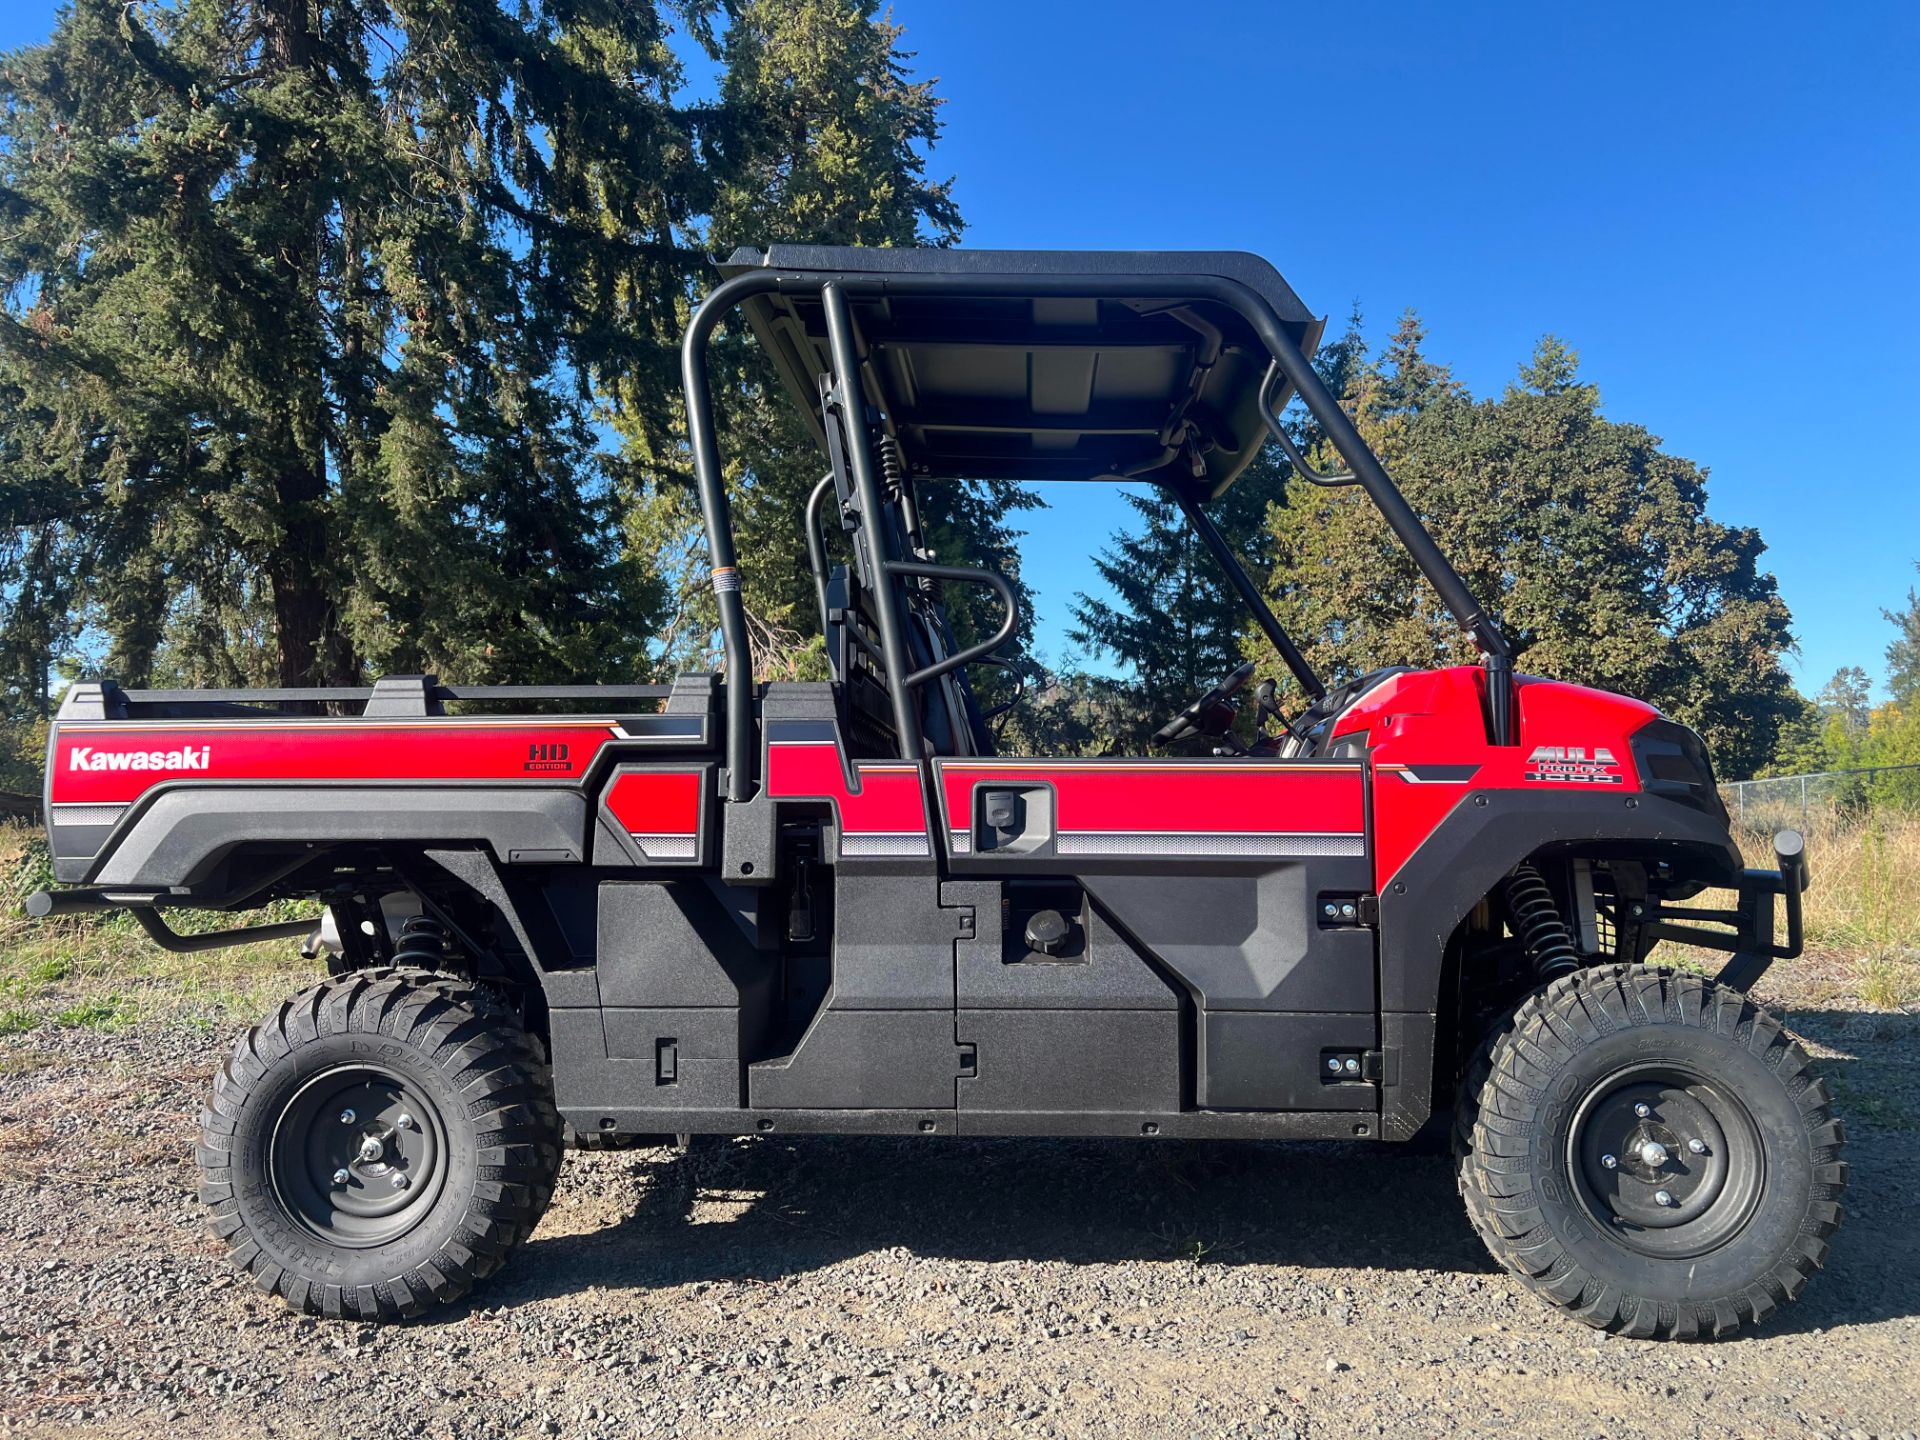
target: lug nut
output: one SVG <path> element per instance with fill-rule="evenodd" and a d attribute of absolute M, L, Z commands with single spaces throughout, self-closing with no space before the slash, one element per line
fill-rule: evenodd
<path fill-rule="evenodd" d="M 1663 1189 L 1656 1191 L 1654 1198 L 1660 1206 L 1671 1206 L 1675 1203 L 1673 1197 L 1669 1191 Z"/>
<path fill-rule="evenodd" d="M 1634 1112 L 1637 1117 L 1643 1119 L 1649 1118 L 1651 1111 L 1649 1104 L 1642 1102 L 1634 1105 Z"/>
<path fill-rule="evenodd" d="M 343 1186 L 347 1184 L 351 1177 L 348 1169 L 342 1168 L 335 1171 L 332 1178 L 335 1186 Z"/>
<path fill-rule="evenodd" d="M 413 1129 L 415 1122 L 410 1113 L 403 1112 L 397 1117 L 396 1124 L 399 1129 Z"/>
<path fill-rule="evenodd" d="M 392 1177 L 392 1187 L 397 1191 L 406 1189 L 409 1183 L 408 1178 L 405 1174 L 399 1173 L 395 1173 Z"/>
<path fill-rule="evenodd" d="M 1600 1158 L 1600 1162 L 1603 1168 L 1609 1170 L 1614 1170 L 1618 1164 L 1617 1158 L 1611 1154 L 1603 1154 Z"/>
<path fill-rule="evenodd" d="M 339 1119 L 342 1125 L 351 1125 L 355 1123 L 356 1119 L 356 1112 L 351 1109 L 346 1109 L 341 1112 Z"/>
<path fill-rule="evenodd" d="M 1668 1161 L 1668 1153 L 1665 1147 L 1656 1141 L 1648 1140 L 1640 1147 L 1640 1158 L 1647 1167 L 1658 1169 Z"/>
<path fill-rule="evenodd" d="M 1707 1151 L 1707 1147 L 1704 1141 L 1697 1137 L 1687 1140 L 1687 1146 L 1690 1152 L 1696 1155 L 1704 1155 Z"/>

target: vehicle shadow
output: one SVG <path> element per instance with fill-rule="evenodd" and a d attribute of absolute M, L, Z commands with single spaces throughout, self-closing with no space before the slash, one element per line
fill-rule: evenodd
<path fill-rule="evenodd" d="M 1495 1267 L 1467 1224 L 1446 1158 L 1354 1144 L 814 1137 L 708 1141 L 685 1154 L 653 1149 L 609 1157 L 638 1182 L 639 1200 L 623 1220 L 595 1232 L 535 1238 L 495 1288 L 502 1298 L 525 1299 L 595 1284 L 642 1288 L 709 1280 L 776 1280 L 867 1252 L 898 1247 L 921 1256 L 985 1261 L 1056 1260 L 1078 1263 L 1158 1261 L 1489 1272 Z"/>
<path fill-rule="evenodd" d="M 1494 1273 L 1498 1269 L 1470 1229 L 1446 1157 L 1389 1146 L 1333 1143 L 804 1137 L 709 1139 L 686 1153 L 654 1148 L 591 1158 L 626 1211 L 601 1229 L 538 1236 L 489 1288 L 488 1301 L 512 1303 L 599 1286 L 646 1289 L 703 1281 L 776 1280 L 896 1246 L 918 1256 L 980 1261 L 1156 1262 Z M 1847 1217 L 1822 1275 L 1760 1334 L 1787 1334 L 1920 1315 L 1920 1111 L 1913 1063 L 1920 1020 L 1811 1009 L 1792 1012 L 1789 1023 L 1817 1047 L 1816 1065 L 1834 1087 L 1851 1136 Z"/>

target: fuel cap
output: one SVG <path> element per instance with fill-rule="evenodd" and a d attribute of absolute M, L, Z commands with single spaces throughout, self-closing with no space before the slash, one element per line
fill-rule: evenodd
<path fill-rule="evenodd" d="M 1024 934 L 1025 942 L 1031 951 L 1050 956 L 1059 954 L 1064 948 L 1070 932 L 1068 922 L 1057 910 L 1046 909 L 1036 912 L 1028 921 Z"/>

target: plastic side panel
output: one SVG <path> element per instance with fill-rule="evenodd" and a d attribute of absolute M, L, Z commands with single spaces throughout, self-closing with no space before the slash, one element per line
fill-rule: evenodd
<path fill-rule="evenodd" d="M 950 1015 L 954 1004 L 955 946 L 961 937 L 959 912 L 939 906 L 939 885 L 930 877 L 849 872 L 837 866 L 833 877 L 835 926 L 832 956 L 833 992 L 828 1003 L 840 1010 L 936 1009 Z"/>
<path fill-rule="evenodd" d="M 1641 789 L 1630 751 L 1630 735 L 1658 713 L 1640 701 L 1582 687 L 1528 677 L 1517 687 L 1521 743 L 1506 748 L 1488 745 L 1481 710 L 1481 673 L 1471 666 L 1393 677 L 1338 720 L 1337 734 L 1367 733 L 1374 767 L 1374 885 L 1381 891 L 1441 822 L 1475 790 L 1500 790 L 1577 793 L 1633 793 Z"/>
<path fill-rule="evenodd" d="M 994 893 L 975 903 L 976 915 L 984 917 L 983 933 L 956 946 L 956 1004 L 977 1009 L 1054 1008 L 1081 1012 L 1115 1010 L 1178 1010 L 1181 997 L 1092 906 L 1085 916 L 1087 935 L 1086 954 L 1068 963 L 1018 958 L 1025 948 L 993 922 L 1001 906 L 998 883 L 985 882 L 982 887 Z M 962 884 L 943 887 L 947 892 L 962 893 Z M 1014 928 L 1022 922 L 1016 913 Z"/>
<path fill-rule="evenodd" d="M 1359 892 L 1367 878 L 1363 859 L 1284 864 L 1254 873 L 1214 875 L 1084 875 L 1082 883 L 1121 928 L 1183 981 L 1209 1010 L 1370 1011 L 1376 1001 L 1373 934 L 1363 929 L 1319 929 L 1315 901 L 1321 891 Z"/>
<path fill-rule="evenodd" d="M 955 1028 L 961 1041 L 976 1046 L 976 1074 L 958 1081 L 958 1104 L 962 1111 L 1167 1113 L 1180 1110 L 1180 1018 L 1176 1010 L 960 1011 Z"/>
<path fill-rule="evenodd" d="M 105 885 L 150 888 L 192 884 L 229 851 L 244 844 L 373 842 L 484 842 L 504 862 L 579 862 L 586 831 L 587 802 L 577 791 L 551 788 L 312 787 L 181 786 L 154 796 L 89 878 Z"/>
<path fill-rule="evenodd" d="M 1210 1012 L 1203 1016 L 1199 1094 L 1200 1106 L 1212 1109 L 1375 1110 L 1379 1093 L 1372 1083 L 1323 1080 L 1323 1050 L 1358 1051 L 1375 1047 L 1376 1023 L 1373 1014 L 1271 1014 Z"/>
<path fill-rule="evenodd" d="M 739 1106 L 742 1098 L 738 1013 L 731 1009 L 607 1009 L 602 1014 L 610 1075 L 585 1078 L 606 1101 L 638 1106 L 679 1107 Z M 578 1103 L 569 1097 L 562 1097 L 562 1104 Z"/>
<path fill-rule="evenodd" d="M 707 885 L 697 878 L 667 882 L 608 882 L 599 887 L 596 952 L 601 1002 L 610 1007 L 739 1006 L 762 1021 L 771 1011 L 776 957 L 757 951 Z"/>
<path fill-rule="evenodd" d="M 762 1062 L 748 1068 L 750 1105 L 755 1108 L 952 1109 L 960 1055 L 954 1036 L 952 1011 L 828 1010 L 819 1015 L 796 1054 L 788 1060 Z"/>

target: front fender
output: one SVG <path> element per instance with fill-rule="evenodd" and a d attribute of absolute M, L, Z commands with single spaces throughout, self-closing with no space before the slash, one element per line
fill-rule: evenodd
<path fill-rule="evenodd" d="M 1690 863 L 1710 883 L 1737 886 L 1745 868 L 1727 827 L 1717 818 L 1677 802 L 1650 795 L 1497 790 L 1468 792 L 1407 859 L 1378 897 L 1382 1044 L 1387 1051 L 1382 1094 L 1383 1138 L 1402 1141 L 1414 1135 L 1431 1115 L 1435 1042 L 1442 1001 L 1440 989 L 1448 940 L 1473 907 L 1522 859 L 1556 848 L 1577 846 L 1587 856 L 1675 860 Z"/>
<path fill-rule="evenodd" d="M 1476 791 L 1467 793 L 1411 855 L 1380 894 L 1381 1006 L 1388 1012 L 1436 1011 L 1445 946 L 1456 927 L 1517 863 L 1546 849 L 1576 846 L 1595 858 L 1689 859 L 1703 868 L 1710 883 L 1737 887 L 1745 864 L 1725 824 L 1717 818 L 1661 796 L 1555 791 Z"/>

